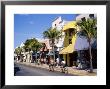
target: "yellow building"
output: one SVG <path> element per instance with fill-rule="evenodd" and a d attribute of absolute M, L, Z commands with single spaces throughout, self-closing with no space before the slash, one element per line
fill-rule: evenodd
<path fill-rule="evenodd" d="M 77 30 L 76 21 L 72 21 L 68 23 L 64 26 L 62 31 L 65 32 L 64 44 L 64 48 L 58 53 L 63 55 L 63 58 L 66 62 L 68 66 L 73 66 L 77 58 L 77 53 L 74 49 L 74 47 L 76 39 L 76 34 L 74 34 Z"/>

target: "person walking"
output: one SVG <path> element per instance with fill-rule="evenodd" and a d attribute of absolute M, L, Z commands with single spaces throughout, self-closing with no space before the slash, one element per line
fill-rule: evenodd
<path fill-rule="evenodd" d="M 61 62 L 61 67 L 60 65 L 61 71 L 62 72 L 64 73 L 66 68 L 66 63 L 63 59 Z"/>
<path fill-rule="evenodd" d="M 58 68 L 59 64 L 59 58 L 57 58 L 56 61 L 56 65 Z"/>
<path fill-rule="evenodd" d="M 51 57 L 50 59 L 49 67 L 49 71 L 54 71 L 54 61 Z"/>

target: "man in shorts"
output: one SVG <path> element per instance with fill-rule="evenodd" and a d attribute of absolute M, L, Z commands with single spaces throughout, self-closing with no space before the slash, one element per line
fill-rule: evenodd
<path fill-rule="evenodd" d="M 66 62 L 65 61 L 61 61 L 61 67 L 60 67 L 62 72 L 65 72 Z"/>
<path fill-rule="evenodd" d="M 66 66 L 66 62 L 64 61 L 62 61 L 61 63 L 61 67 L 62 65 L 64 69 Z"/>
<path fill-rule="evenodd" d="M 50 59 L 49 68 L 50 71 L 54 71 L 54 60 L 52 59 Z"/>

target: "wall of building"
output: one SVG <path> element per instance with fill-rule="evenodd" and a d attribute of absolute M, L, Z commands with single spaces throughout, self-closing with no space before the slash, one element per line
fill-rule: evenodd
<path fill-rule="evenodd" d="M 89 18 L 91 17 L 89 15 L 91 14 L 81 14 L 76 17 L 76 21 L 81 20 L 84 16 L 86 19 Z M 97 14 L 94 14 L 95 19 L 97 16 Z"/>
<path fill-rule="evenodd" d="M 57 17 L 52 23 L 52 28 L 56 28 L 58 30 L 62 30 L 65 24 L 69 23 L 70 21 L 63 20 L 61 17 L 61 16 Z M 58 48 L 57 51 L 60 51 L 64 46 L 64 40 L 65 34 L 66 33 L 62 32 L 62 38 L 59 39 L 57 43 L 57 39 L 55 42 L 55 44 Z"/>
<path fill-rule="evenodd" d="M 76 35 L 73 34 L 72 36 L 69 36 L 69 28 L 66 32 L 65 38 L 64 41 L 64 47 L 65 47 L 69 46 L 69 39 L 73 40 L 72 41 L 73 47 L 76 41 Z M 67 60 L 67 65 L 70 66 L 71 65 L 70 61 L 71 63 L 70 56 L 71 55 L 67 54 L 63 54 L 63 57 L 65 61 Z M 67 55 L 67 59 L 66 59 L 66 55 Z M 74 60 L 73 58 L 72 60 Z"/>

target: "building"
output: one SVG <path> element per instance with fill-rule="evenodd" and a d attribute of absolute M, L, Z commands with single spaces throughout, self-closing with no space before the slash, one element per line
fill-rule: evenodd
<path fill-rule="evenodd" d="M 86 63 L 87 60 L 89 62 L 90 61 L 89 58 L 90 60 L 89 53 L 89 44 L 86 38 L 82 38 L 78 36 L 77 35 L 75 46 L 75 50 L 77 51 L 78 55 L 78 60 L 80 61 L 81 65 L 80 67 L 83 68 L 84 68 L 84 67 Z M 91 49 L 92 47 L 92 54 L 93 58 L 92 60 L 93 64 L 92 62 L 94 68 L 97 68 L 97 39 L 93 38 L 92 37 L 91 45 L 92 43 Z M 95 14 L 80 14 L 82 15 L 78 15 L 76 18 L 76 21 L 90 18 L 97 18 L 97 15 Z M 80 33 L 81 28 L 78 28 L 78 29 Z"/>
<path fill-rule="evenodd" d="M 97 18 L 97 15 L 95 14 L 81 14 L 76 17 L 76 21 L 81 20 L 83 20 L 85 17 L 85 19 L 90 18 Z"/>
<path fill-rule="evenodd" d="M 40 52 L 39 51 L 40 55 L 40 59 L 44 60 L 43 61 L 43 62 L 47 61 L 45 60 L 47 55 L 51 50 L 52 52 L 52 47 L 50 47 L 49 40 L 50 39 L 42 39 L 44 40 L 39 40 L 39 41 L 42 45 L 41 49 L 39 50 Z"/>
<path fill-rule="evenodd" d="M 87 67 L 85 66 L 86 62 L 86 61 L 90 61 L 89 58 L 90 60 L 89 55 L 89 49 L 88 51 L 89 47 L 89 44 L 86 38 L 82 38 L 80 37 L 76 34 L 73 33 L 76 31 L 78 32 L 76 33 L 80 32 L 81 29 L 76 26 L 76 20 L 77 21 L 80 20 L 84 19 L 83 18 L 87 19 L 88 18 L 96 18 L 96 15 L 90 14 L 92 15 L 86 14 L 84 15 L 79 15 L 77 16 L 75 21 L 72 21 L 68 23 L 64 26 L 62 31 L 65 32 L 64 44 L 64 48 L 59 52 L 61 56 L 62 55 L 63 55 L 63 59 L 65 60 L 67 65 L 70 66 L 77 66 L 83 69 L 83 68 Z M 97 64 L 97 43 L 96 39 L 93 38 L 91 42 L 92 43 L 92 47 L 93 63 L 93 67 L 95 66 L 96 68 Z M 81 66 L 78 65 L 80 64 Z"/>
<path fill-rule="evenodd" d="M 70 21 L 66 21 L 61 18 L 61 16 L 57 17 L 52 23 L 52 28 L 55 28 L 60 31 L 62 30 L 64 25 L 68 23 Z M 57 48 L 56 51 L 59 51 L 63 48 L 64 36 L 65 35 L 63 31 L 62 34 L 62 38 L 61 38 L 57 41 L 55 41 L 55 44 Z"/>
<path fill-rule="evenodd" d="M 17 60 L 23 62 L 25 57 L 25 51 L 23 47 L 24 45 L 24 43 L 21 43 L 19 47 L 16 47 L 14 51 L 14 56 L 16 59 Z M 17 50 L 17 52 L 15 52 L 16 48 Z"/>
<path fill-rule="evenodd" d="M 73 66 L 75 64 L 72 62 L 76 61 L 77 57 L 77 53 L 74 48 L 75 43 L 76 39 L 76 34 L 73 33 L 77 30 L 76 27 L 77 29 L 76 25 L 76 21 L 72 21 L 68 23 L 63 27 L 62 31 L 65 32 L 64 44 L 64 48 L 59 52 L 61 56 L 62 55 L 63 55 L 63 59 L 65 60 L 67 65 L 69 66 Z"/>
<path fill-rule="evenodd" d="M 25 51 L 24 47 L 23 49 L 24 44 L 23 41 L 20 45 L 20 47 L 22 50 L 21 54 L 22 56 L 22 61 L 27 62 L 31 62 L 32 58 L 32 50 L 31 52 L 27 51 Z"/>
<path fill-rule="evenodd" d="M 64 40 L 65 34 L 66 33 L 62 32 L 62 37 L 58 39 L 60 40 L 55 40 L 55 47 L 56 45 L 55 50 L 55 58 L 59 57 L 57 58 L 62 59 L 62 55 L 59 55 L 59 51 L 61 51 L 63 49 L 64 45 Z M 64 25 L 68 23 L 69 22 L 71 21 L 69 21 L 63 20 L 61 17 L 62 16 L 57 17 L 52 23 L 52 28 L 54 29 L 55 28 L 60 31 L 63 29 Z"/>

